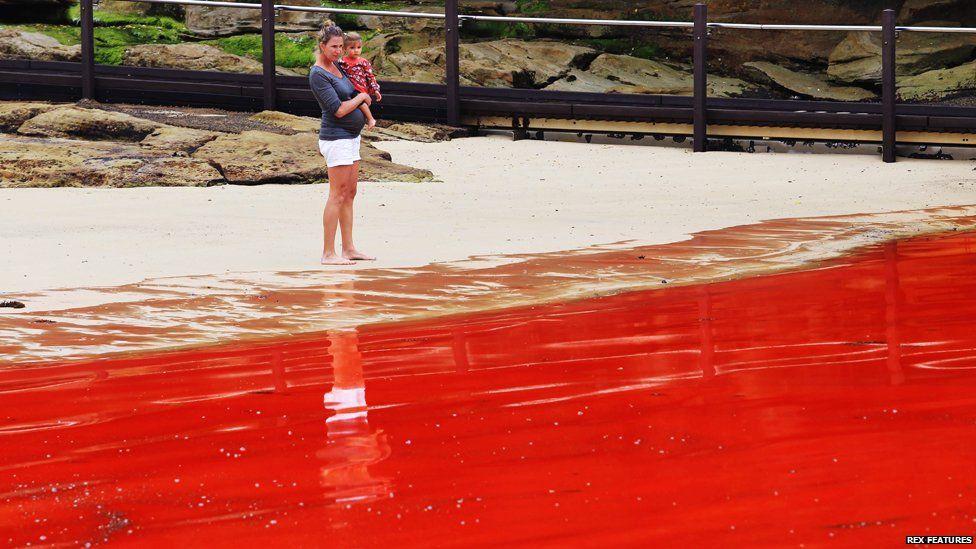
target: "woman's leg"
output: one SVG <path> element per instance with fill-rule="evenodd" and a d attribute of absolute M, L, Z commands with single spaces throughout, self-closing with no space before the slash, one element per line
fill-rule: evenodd
<path fill-rule="evenodd" d="M 342 239 L 342 257 L 351 260 L 374 260 L 375 258 L 362 253 L 357 250 L 354 244 L 353 237 L 353 228 L 354 212 L 353 207 L 358 185 L 359 161 L 356 161 L 351 167 L 353 168 L 349 175 L 348 200 L 341 204 L 339 216 L 339 223 Z"/>
<path fill-rule="evenodd" d="M 343 265 L 348 265 L 354 262 L 339 256 L 335 249 L 335 237 L 342 213 L 347 204 L 351 209 L 351 201 L 349 187 L 355 184 L 352 176 L 359 167 L 356 165 L 328 167 L 329 194 L 323 214 L 323 230 L 324 238 L 322 264 Z"/>

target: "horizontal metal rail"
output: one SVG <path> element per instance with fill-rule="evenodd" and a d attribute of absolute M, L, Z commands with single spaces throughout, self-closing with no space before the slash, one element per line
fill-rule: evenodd
<path fill-rule="evenodd" d="M 895 28 L 898 31 L 917 32 L 926 33 L 976 33 L 976 28 L 972 27 L 932 27 L 924 26 L 926 27 L 912 26 L 900 26 Z"/>
<path fill-rule="evenodd" d="M 693 28 L 694 22 L 671 21 L 588 19 L 468 15 L 458 14 L 458 20 L 521 23 L 607 26 L 622 26 L 660 28 Z M 882 25 L 812 25 L 790 24 L 765 24 L 708 22 L 706 27 L 724 29 L 786 31 L 882 32 Z M 325 13 L 435 19 L 444 19 L 446 14 L 434 13 L 355 9 L 274 4 L 274 10 L 279 11 Z M 244 3 L 204 0 L 123 0 L 129 2 L 235 8 L 261 10 L 261 3 Z M 935 33 L 976 33 L 976 27 L 898 26 L 896 31 Z"/>
<path fill-rule="evenodd" d="M 400 11 L 372 10 L 365 10 L 341 8 L 311 7 L 280 5 L 274 5 L 275 10 L 280 11 L 310 12 L 364 15 L 430 19 L 444 19 L 446 15 L 439 13 L 408 12 Z"/>
<path fill-rule="evenodd" d="M 750 30 L 798 31 L 837 31 L 854 32 L 858 31 L 873 32 L 882 32 L 882 26 L 864 25 L 812 25 L 790 24 L 761 24 L 739 23 L 708 22 L 707 27 L 712 28 Z"/>
<path fill-rule="evenodd" d="M 574 19 L 527 17 L 489 16 L 469 15 L 458 15 L 459 19 L 477 21 L 510 22 L 554 24 L 579 25 L 618 26 L 652 27 L 673 28 L 692 28 L 695 23 L 689 22 L 651 21 L 643 20 L 615 20 L 593 19 Z"/>
<path fill-rule="evenodd" d="M 551 18 L 464 15 L 459 15 L 459 19 L 479 21 L 516 22 L 577 25 L 631 26 L 648 27 L 685 28 L 693 28 L 694 22 L 649 21 L 635 20 L 566 19 Z M 795 31 L 806 31 L 881 32 L 884 27 L 873 25 L 810 25 L 788 24 L 761 24 L 739 23 L 707 22 L 707 28 L 751 30 Z M 908 32 L 957 33 L 976 33 L 976 27 L 925 27 L 901 26 L 895 30 Z"/>
<path fill-rule="evenodd" d="M 713 28 L 750 30 L 801 31 L 836 31 L 853 32 L 857 31 L 868 32 L 882 32 L 883 26 L 865 25 L 808 25 L 786 24 L 757 24 L 710 22 L 706 26 Z M 976 27 L 937 27 L 897 26 L 896 31 L 943 33 L 976 33 Z"/>

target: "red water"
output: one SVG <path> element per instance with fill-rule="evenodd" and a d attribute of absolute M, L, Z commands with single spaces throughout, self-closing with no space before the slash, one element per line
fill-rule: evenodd
<path fill-rule="evenodd" d="M 736 544 L 872 546 L 902 544 L 907 534 L 971 535 L 976 523 L 976 235 L 907 241 L 866 252 L 841 265 L 800 272 L 424 322 L 298 337 L 271 344 L 232 345 L 187 351 L 0 370 L 0 544 L 77 544 L 111 542 L 144 546 L 190 545 L 437 546 L 514 543 L 541 546 L 671 545 L 689 547 Z M 355 404 L 361 388 L 369 407 Z"/>

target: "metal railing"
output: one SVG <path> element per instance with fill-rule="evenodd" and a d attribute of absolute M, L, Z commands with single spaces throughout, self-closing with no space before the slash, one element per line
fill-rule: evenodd
<path fill-rule="evenodd" d="M 654 28 L 693 28 L 695 22 L 674 21 L 587 19 L 504 16 L 491 16 L 459 14 L 458 20 L 524 23 L 606 26 L 630 26 Z M 883 25 L 820 25 L 798 24 L 764 24 L 742 23 L 707 22 L 707 28 L 784 31 L 883 32 Z M 285 11 L 383 16 L 413 18 L 445 19 L 447 14 L 382 10 L 367 10 L 329 7 L 299 6 L 284 4 L 271 4 L 276 12 Z M 261 10 L 263 3 L 244 3 L 210 0 L 124 0 L 136 3 L 187 5 L 210 7 L 223 7 Z M 976 34 L 976 27 L 896 26 L 896 31 L 944 33 L 969 33 Z"/>
<path fill-rule="evenodd" d="M 671 27 L 685 27 L 689 28 L 694 24 L 686 22 L 671 22 L 623 20 L 568 19 L 525 17 L 483 16 L 459 14 L 458 20 L 473 20 L 507 22 L 543 23 L 610 26 Z M 276 12 L 285 11 L 383 16 L 417 18 L 446 19 L 446 13 L 407 12 L 382 10 L 366 10 L 343 8 L 304 6 L 298 6 L 283 4 L 273 4 L 273 8 Z M 186 5 L 214 7 L 223 7 L 243 9 L 262 9 L 263 3 L 243 3 L 202 0 L 125 0 L 132 2 L 159 4 Z"/>
<path fill-rule="evenodd" d="M 691 29 L 693 42 L 693 146 L 695 151 L 705 151 L 707 147 L 707 84 L 706 61 L 709 29 L 783 31 L 882 32 L 882 154 L 885 162 L 893 162 L 895 158 L 896 128 L 895 60 L 897 33 L 901 31 L 941 33 L 976 33 L 975 27 L 896 26 L 894 10 L 883 10 L 882 25 L 809 25 L 708 22 L 706 4 L 695 4 L 693 22 L 494 16 L 459 14 L 458 0 L 445 0 L 445 13 L 370 10 L 276 4 L 271 0 L 249 3 L 202 0 L 125 0 L 145 3 L 261 10 L 264 107 L 272 110 L 276 107 L 275 15 L 283 11 L 445 20 L 447 123 L 460 126 L 459 35 L 461 24 L 466 21 L 659 28 Z M 82 94 L 84 98 L 93 98 L 95 94 L 93 0 L 81 0 Z"/>

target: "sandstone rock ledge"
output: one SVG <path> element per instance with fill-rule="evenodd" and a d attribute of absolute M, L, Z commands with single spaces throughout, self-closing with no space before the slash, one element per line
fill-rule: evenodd
<path fill-rule="evenodd" d="M 0 28 L 0 59 L 28 59 L 46 61 L 79 61 L 81 54 L 81 46 L 64 46 L 57 40 L 49 36 L 40 33 L 23 31 L 14 29 Z"/>
<path fill-rule="evenodd" d="M 208 186 L 222 184 L 311 183 L 327 181 L 327 168 L 317 149 L 318 120 L 269 111 L 253 115 L 226 112 L 226 117 L 240 117 L 242 131 L 213 131 L 164 123 L 149 117 L 135 116 L 116 106 L 109 110 L 92 105 L 55 104 L 32 102 L 0 102 L 0 187 L 56 187 Z M 449 138 L 448 134 L 435 128 L 399 124 L 405 128 L 380 130 L 364 134 L 361 169 L 362 180 L 418 182 L 432 180 L 432 173 L 394 163 L 388 154 L 373 147 L 372 141 L 395 139 L 431 140 Z M 233 128 L 235 124 L 224 124 L 221 129 Z M 185 123 L 192 112 L 180 120 Z"/>

